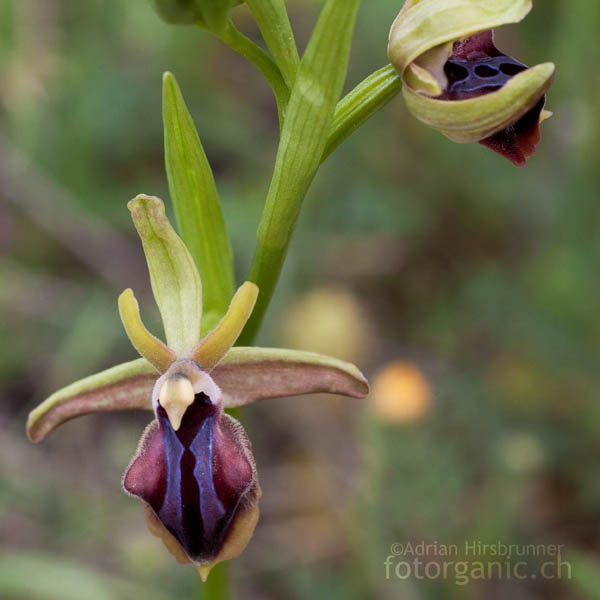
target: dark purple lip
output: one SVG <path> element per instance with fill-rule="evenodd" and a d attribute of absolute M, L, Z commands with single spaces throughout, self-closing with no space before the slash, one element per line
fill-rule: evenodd
<path fill-rule="evenodd" d="M 252 482 L 252 466 L 241 455 L 235 442 L 221 426 L 222 412 L 202 393 L 197 395 L 192 405 L 187 409 L 178 431 L 174 431 L 164 409 L 157 407 L 157 424 L 148 430 L 140 452 L 127 471 L 124 481 L 125 489 L 148 504 L 165 527 L 177 540 L 191 560 L 197 563 L 209 562 L 217 556 L 223 545 L 241 501 Z"/>
<path fill-rule="evenodd" d="M 493 32 L 489 30 L 471 36 L 460 42 L 455 43 L 453 53 L 444 66 L 444 71 L 448 80 L 448 86 L 439 99 L 454 101 L 478 97 L 500 89 L 517 74 L 529 68 L 515 59 L 500 52 L 493 43 Z M 478 142 L 510 160 L 515 165 L 521 167 L 525 165 L 528 157 L 534 154 L 540 139 L 539 121 L 545 102 L 545 95 L 542 95 L 531 109 L 514 123 L 505 129 Z"/>

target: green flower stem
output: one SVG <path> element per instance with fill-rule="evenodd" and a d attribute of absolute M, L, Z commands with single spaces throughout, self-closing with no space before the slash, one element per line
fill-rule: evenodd
<path fill-rule="evenodd" d="M 330 133 L 322 157 L 322 162 L 348 137 L 377 112 L 393 99 L 401 90 L 402 85 L 399 75 L 391 65 L 387 65 L 370 75 L 338 102 Z M 258 245 L 251 272 L 250 279 L 259 285 L 260 292 L 257 306 L 240 339 L 240 344 L 250 345 L 259 329 L 264 313 L 276 286 L 287 252 L 288 245 L 293 231 L 293 225 L 286 232 L 287 236 L 283 244 L 272 243 L 278 237 L 265 235 Z M 304 196 L 299 193 L 295 200 L 289 200 L 290 214 L 293 206 L 297 206 L 298 211 Z M 283 211 L 274 209 L 271 214 L 272 216 Z M 271 229 L 277 225 L 270 221 Z M 263 214 L 263 221 L 266 214 L 267 208 Z"/>
<path fill-rule="evenodd" d="M 259 242 L 253 260 L 250 276 L 250 280 L 256 283 L 259 287 L 259 299 L 256 307 L 238 341 L 239 345 L 247 346 L 252 345 L 261 326 L 267 308 L 272 297 L 283 266 L 292 232 L 290 232 L 290 238 L 282 245 L 270 245 L 268 241 Z M 298 196 L 298 203 L 302 203 L 303 197 Z"/>
<path fill-rule="evenodd" d="M 241 336 L 240 343 L 251 346 L 257 333 L 275 288 L 304 198 L 320 165 L 346 75 L 353 32 L 360 0 L 327 0 L 301 62 L 288 106 L 274 171 L 257 235 L 257 248 L 251 268 L 250 280 L 257 284 L 260 290 L 256 307 Z"/>
<path fill-rule="evenodd" d="M 230 596 L 230 590 L 228 572 L 228 566 L 227 562 L 221 562 L 213 567 L 206 582 L 202 583 L 198 577 L 199 592 L 198 597 L 201 600 L 227 600 Z"/>
<path fill-rule="evenodd" d="M 280 69 L 286 83 L 290 89 L 294 84 L 300 61 L 296 44 L 284 0 L 245 0 L 261 31 L 263 37 L 269 49 Z"/>
<path fill-rule="evenodd" d="M 340 101 L 337 106 L 331 132 L 328 139 L 326 148 L 323 154 L 323 161 L 347 138 L 371 117 L 393 99 L 401 90 L 402 85 L 400 77 L 392 65 L 388 65 L 371 74 L 359 84 Z"/>
<path fill-rule="evenodd" d="M 290 95 L 290 89 L 286 83 L 278 66 L 268 54 L 238 30 L 232 22 L 230 21 L 225 29 L 221 32 L 217 34 L 222 41 L 228 45 L 235 51 L 246 58 L 250 62 L 261 72 L 274 92 L 280 117 L 280 123 L 282 123 Z"/>

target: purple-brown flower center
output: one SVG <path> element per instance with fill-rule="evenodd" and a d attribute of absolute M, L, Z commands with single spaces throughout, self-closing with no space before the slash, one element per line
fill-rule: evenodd
<path fill-rule="evenodd" d="M 252 483 L 253 476 L 252 467 L 240 449 L 237 441 L 221 423 L 222 412 L 201 392 L 185 413 L 178 431 L 174 431 L 164 409 L 159 405 L 156 412 L 157 422 L 148 431 L 139 453 L 125 475 L 124 486 L 127 491 L 147 502 L 164 526 L 177 540 L 192 561 L 202 563 L 214 559 L 222 547 L 241 500 Z"/>
<path fill-rule="evenodd" d="M 491 92 L 502 87 L 516 74 L 527 69 L 525 65 L 508 56 L 501 55 L 493 57 L 487 57 L 471 60 L 455 56 L 448 60 L 443 68 L 448 80 L 448 88 L 445 94 L 446 99 L 457 100 L 467 98 Z"/>
<path fill-rule="evenodd" d="M 469 37 L 460 42 L 456 42 L 451 56 L 444 65 L 444 71 L 448 80 L 448 87 L 439 98 L 445 100 L 463 100 L 476 97 L 501 89 L 512 77 L 529 68 L 515 59 L 500 52 L 494 45 L 492 31 L 488 30 Z M 542 95 L 528 111 L 507 128 L 479 142 L 507 158 L 517 166 L 524 166 L 528 157 L 534 154 L 540 135 L 539 129 L 540 115 L 545 103 L 545 95 Z"/>

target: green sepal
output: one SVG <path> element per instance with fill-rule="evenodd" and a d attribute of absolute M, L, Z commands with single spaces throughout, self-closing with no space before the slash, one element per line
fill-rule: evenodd
<path fill-rule="evenodd" d="M 161 315 L 168 345 L 178 358 L 186 358 L 199 342 L 201 334 L 202 298 L 202 287 L 194 260 L 166 217 L 164 204 L 159 198 L 143 195 L 139 195 L 127 204 L 142 242 L 148 266 L 153 293 Z"/>
<path fill-rule="evenodd" d="M 234 278 L 232 252 L 213 175 L 193 121 L 185 103 L 175 77 L 168 72 L 163 75 L 163 110 L 165 161 L 170 194 L 179 231 L 197 266 L 203 283 L 203 305 L 206 316 L 217 320 L 225 314 L 234 290 Z"/>
<path fill-rule="evenodd" d="M 39 442 L 61 424 L 76 417 L 91 413 L 118 410 L 143 409 L 152 410 L 152 391 L 154 383 L 159 375 L 155 368 L 146 360 L 142 358 L 125 363 L 80 380 L 54 393 L 29 413 L 27 424 L 27 435 L 34 442 Z"/>
<path fill-rule="evenodd" d="M 461 39 L 469 35 L 507 24 L 521 21 L 532 8 L 532 0 L 407 0 L 391 27 L 388 46 L 388 57 L 401 76 L 409 64 L 427 51 L 444 43 Z"/>
<path fill-rule="evenodd" d="M 224 407 L 232 408 L 251 403 L 257 400 L 313 393 L 329 393 L 358 398 L 364 398 L 370 391 L 367 380 L 357 367 L 350 363 L 312 352 L 271 348 L 247 347 L 235 347 L 230 349 L 211 372 L 211 376 L 224 394 Z M 27 424 L 27 434 L 32 441 L 39 442 L 64 422 L 80 416 L 97 412 L 138 409 L 152 410 L 152 390 L 160 373 L 146 360 L 142 358 L 114 367 L 76 382 L 54 393 L 31 412 Z"/>

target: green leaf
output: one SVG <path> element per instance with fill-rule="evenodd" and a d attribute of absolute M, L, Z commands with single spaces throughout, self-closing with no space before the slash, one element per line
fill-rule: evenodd
<path fill-rule="evenodd" d="M 149 270 L 153 293 L 161 314 L 168 346 L 174 351 L 178 358 L 186 358 L 197 345 L 201 336 L 202 298 L 202 286 L 194 260 L 166 217 L 164 204 L 159 198 L 139 195 L 128 203 L 135 226 L 142 241 Z"/>
<path fill-rule="evenodd" d="M 234 279 L 232 253 L 213 175 L 193 122 L 174 76 L 167 72 L 163 78 L 163 116 L 166 171 L 178 228 L 198 268 L 203 285 L 203 304 L 206 317 L 217 320 L 225 314 L 234 291 Z"/>
<path fill-rule="evenodd" d="M 39 442 L 61 424 L 76 417 L 97 412 L 119 410 L 142 409 L 152 410 L 152 390 L 155 382 L 159 375 L 154 367 L 146 360 L 142 358 L 119 365 L 78 381 L 54 393 L 32 411 L 29 416 L 27 424 L 27 434 L 32 441 Z"/>
<path fill-rule="evenodd" d="M 258 246 L 253 262 L 250 279 L 257 284 L 261 292 L 254 312 L 243 334 L 244 343 L 248 343 L 254 338 L 274 290 L 304 198 L 320 164 L 345 79 L 359 0 L 329 0 L 324 7 L 301 62 L 288 104 L 273 176 L 258 231 Z"/>

